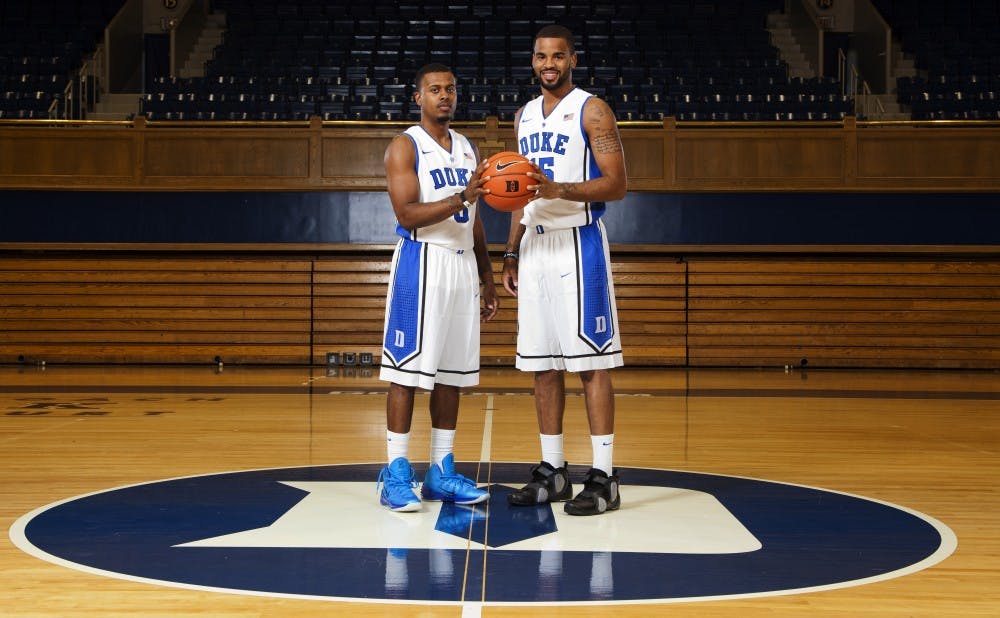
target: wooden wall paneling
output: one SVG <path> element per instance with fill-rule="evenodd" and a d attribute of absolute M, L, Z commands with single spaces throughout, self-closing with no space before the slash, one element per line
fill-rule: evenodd
<path fill-rule="evenodd" d="M 384 186 L 383 154 L 392 137 L 402 131 L 409 123 L 295 122 L 253 123 L 146 121 L 141 116 L 132 122 L 50 123 L 0 120 L 0 189 L 49 189 L 276 190 L 382 190 Z M 1000 123 L 859 123 L 850 117 L 839 123 L 678 123 L 671 118 L 659 123 L 622 122 L 621 128 L 631 191 L 727 191 L 752 190 L 797 191 L 856 191 L 911 190 L 996 191 L 1000 185 Z M 484 156 L 503 150 L 516 150 L 513 126 L 492 119 L 454 124 L 479 146 Z"/>
<path fill-rule="evenodd" d="M 659 187 L 671 186 L 673 182 L 672 175 L 672 143 L 666 140 L 668 132 L 629 127 L 625 125 L 620 129 L 629 183 L 629 191 L 639 191 Z"/>
<path fill-rule="evenodd" d="M 388 128 L 353 129 L 335 128 L 323 130 L 320 135 L 320 183 L 327 187 L 373 190 L 385 190 L 384 157 L 385 151 L 392 139 L 406 127 Z"/>
<path fill-rule="evenodd" d="M 923 131 L 893 127 L 878 128 L 872 127 L 858 132 L 857 146 L 858 154 L 858 178 L 860 186 L 897 188 L 911 190 L 923 188 L 934 189 L 950 187 L 969 189 L 997 190 L 1000 186 L 1000 128 L 984 127 L 977 131 L 955 128 L 937 128 Z"/>
<path fill-rule="evenodd" d="M 726 128 L 706 130 L 682 129 L 676 133 L 676 188 L 683 190 L 725 190 L 738 189 L 783 190 L 794 188 L 814 190 L 844 187 L 844 138 L 842 130 L 816 129 L 789 129 L 760 132 Z"/>
<path fill-rule="evenodd" d="M 15 130 L 0 128 L 0 188 L 51 188 L 60 186 L 91 187 L 134 187 L 137 182 L 135 165 L 141 146 L 141 135 L 125 126 L 115 125 L 102 128 L 21 127 Z"/>
<path fill-rule="evenodd" d="M 143 173 L 145 187 L 178 187 L 205 186 L 238 189 L 266 185 L 270 188 L 285 187 L 304 187 L 310 185 L 310 133 L 305 129 L 267 132 L 229 129 L 221 129 L 198 132 L 146 131 Z"/>

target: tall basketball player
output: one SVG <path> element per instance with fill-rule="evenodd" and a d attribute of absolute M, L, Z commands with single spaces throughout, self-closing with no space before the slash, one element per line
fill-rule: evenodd
<path fill-rule="evenodd" d="M 537 181 L 535 198 L 520 211 L 513 213 L 502 273 L 504 289 L 518 297 L 517 369 L 534 372 L 535 400 L 543 460 L 531 469 L 531 481 L 508 497 L 513 506 L 568 500 L 563 509 L 571 515 L 593 515 L 620 508 L 619 479 L 612 465 L 614 434 L 614 392 L 609 370 L 623 364 L 608 243 L 601 217 L 607 201 L 621 200 L 626 194 L 626 174 L 623 150 L 615 117 L 606 102 L 574 86 L 571 73 L 577 62 L 572 33 L 565 26 L 543 26 L 533 41 L 532 68 L 541 85 L 541 95 L 521 108 L 514 119 L 520 153 L 534 161 L 543 174 L 529 173 Z M 566 371 L 578 373 L 582 382 L 593 449 L 593 464 L 582 480 L 582 490 L 574 496 L 563 452 L 563 425 Z"/>
<path fill-rule="evenodd" d="M 399 239 L 393 256 L 387 299 L 380 379 L 391 382 L 387 399 L 387 465 L 380 474 L 380 503 L 394 511 L 415 511 L 421 509 L 421 499 L 473 504 L 487 500 L 488 493 L 454 470 L 453 448 L 461 388 L 478 384 L 480 352 L 480 320 L 492 320 L 499 307 L 488 253 L 485 232 L 477 208 L 482 182 L 477 148 L 465 137 L 450 128 L 457 102 L 456 79 L 450 67 L 430 63 L 416 73 L 414 101 L 420 108 L 420 122 L 393 139 L 384 156 L 389 197 L 396 216 Z M 418 496 L 416 476 L 407 458 L 416 387 L 430 390 L 431 462 Z"/>

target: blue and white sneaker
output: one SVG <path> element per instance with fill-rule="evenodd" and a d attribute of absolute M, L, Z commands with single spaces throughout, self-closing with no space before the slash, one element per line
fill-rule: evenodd
<path fill-rule="evenodd" d="M 394 460 L 380 471 L 377 483 L 377 490 L 380 490 L 380 503 L 395 512 L 409 512 L 421 510 L 422 505 L 421 500 L 416 492 L 417 482 L 415 474 L 407 459 L 400 457 Z"/>
<path fill-rule="evenodd" d="M 441 466 L 431 464 L 421 488 L 421 495 L 424 500 L 435 501 L 453 502 L 460 505 L 468 505 L 480 503 L 488 499 L 489 495 L 488 491 L 477 488 L 475 482 L 455 471 L 453 454 L 449 453 L 444 459 Z"/>

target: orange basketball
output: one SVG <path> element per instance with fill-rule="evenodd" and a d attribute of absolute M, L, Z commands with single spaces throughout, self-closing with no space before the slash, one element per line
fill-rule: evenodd
<path fill-rule="evenodd" d="M 510 151 L 503 151 L 490 156 L 487 160 L 488 165 L 482 176 L 491 178 L 483 184 L 483 189 L 488 189 L 491 193 L 483 193 L 482 197 L 485 202 L 495 209 L 506 212 L 510 212 L 523 208 L 535 193 L 525 188 L 529 185 L 535 185 L 538 181 L 526 175 L 527 172 L 538 172 L 538 168 L 529 160 L 518 153 Z"/>

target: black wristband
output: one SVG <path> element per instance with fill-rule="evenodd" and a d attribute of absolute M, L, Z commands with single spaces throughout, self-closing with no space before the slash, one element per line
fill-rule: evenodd
<path fill-rule="evenodd" d="M 503 254 L 502 259 L 513 258 L 511 259 L 519 260 L 519 256 L 517 252 L 509 251 L 507 251 Z"/>

